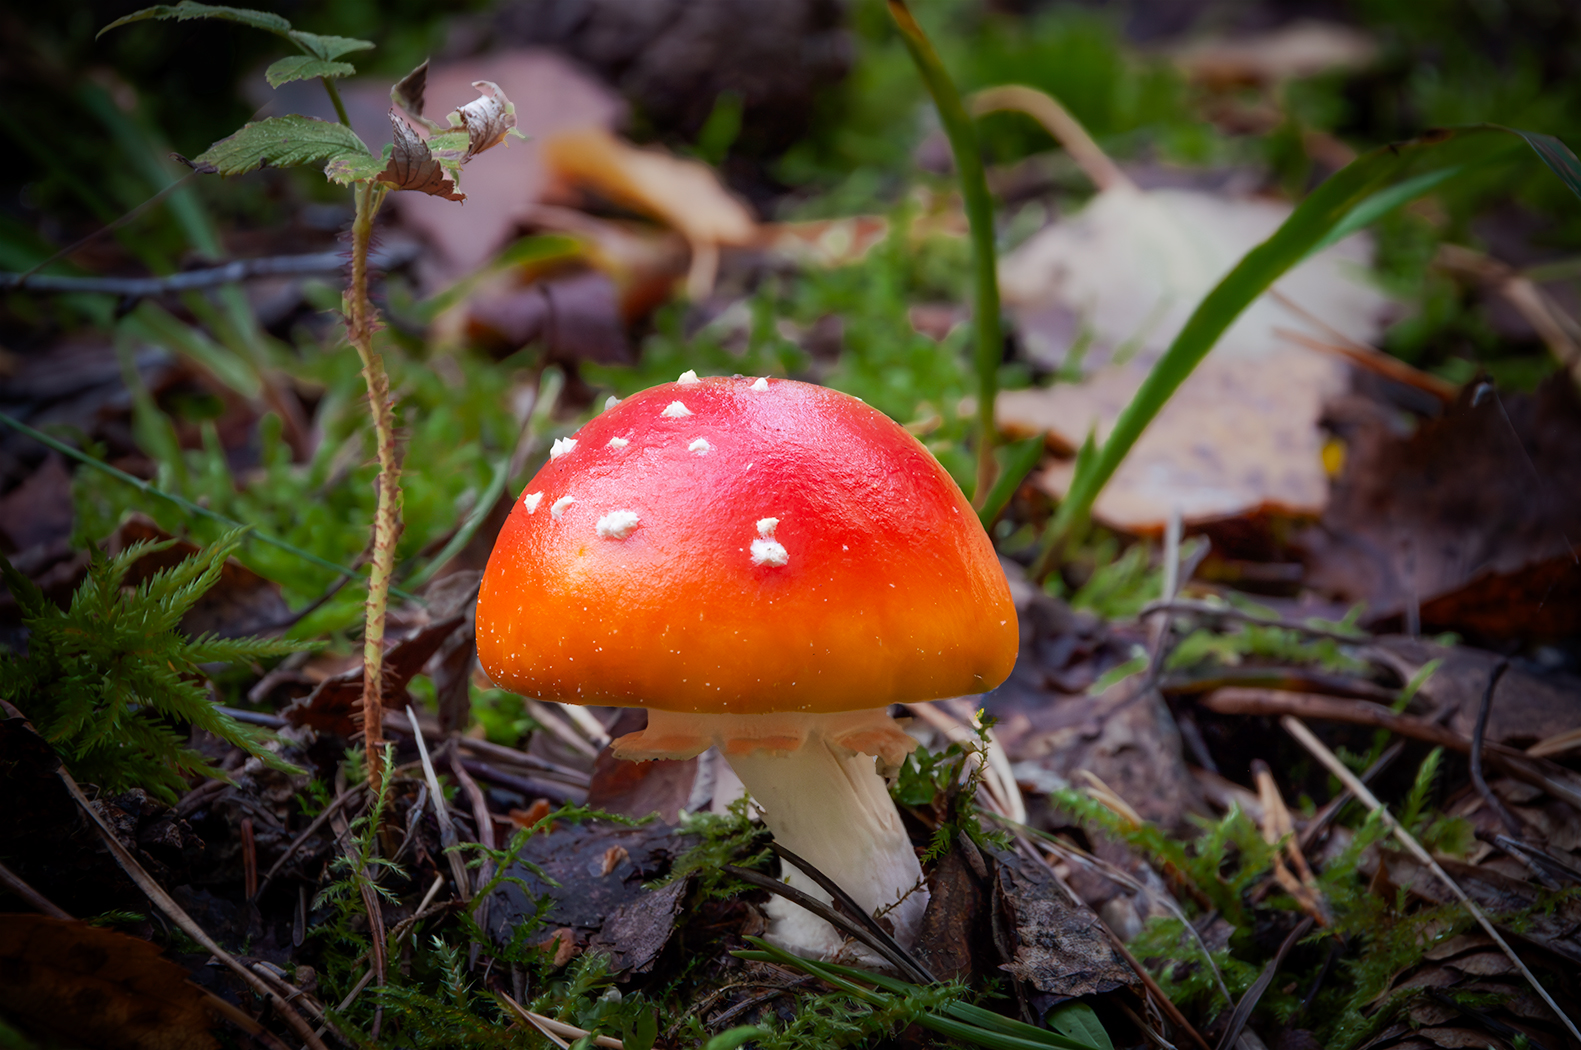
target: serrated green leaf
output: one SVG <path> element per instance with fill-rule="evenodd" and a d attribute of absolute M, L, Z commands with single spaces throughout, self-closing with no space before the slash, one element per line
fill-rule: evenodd
<path fill-rule="evenodd" d="M 297 55 L 280 59 L 269 66 L 265 72 L 266 80 L 275 89 L 285 83 L 322 77 L 336 78 L 353 75 L 356 68 L 347 63 L 330 61 L 308 55 Z"/>
<path fill-rule="evenodd" d="M 300 115 L 289 115 L 247 124 L 233 135 L 216 143 L 196 159 L 196 163 L 213 165 L 221 175 L 235 175 L 252 171 L 266 164 L 284 167 L 316 162 L 349 153 L 369 153 L 367 148 L 352 130 L 343 125 Z"/>
<path fill-rule="evenodd" d="M 457 130 L 432 135 L 428 140 L 427 145 L 435 155 L 443 155 L 458 159 L 464 155 L 469 143 L 469 136 L 465 130 Z"/>
<path fill-rule="evenodd" d="M 336 59 L 351 52 L 374 49 L 375 43 L 361 39 L 330 35 L 324 35 L 295 30 L 292 30 L 286 35 L 313 56 L 327 61 Z"/>
<path fill-rule="evenodd" d="M 341 185 L 377 178 L 385 169 L 389 162 L 393 146 L 386 143 L 381 156 L 375 157 L 367 153 L 352 151 L 332 157 L 328 162 L 324 170 L 326 177 Z"/>
<path fill-rule="evenodd" d="M 281 16 L 267 12 L 249 9 L 207 5 L 186 0 L 173 5 L 158 5 L 142 9 L 117 19 L 99 31 L 100 36 L 112 29 L 135 22 L 147 20 L 170 20 L 183 21 L 201 19 L 213 19 L 235 22 L 284 36 L 292 35 L 291 23 Z"/>

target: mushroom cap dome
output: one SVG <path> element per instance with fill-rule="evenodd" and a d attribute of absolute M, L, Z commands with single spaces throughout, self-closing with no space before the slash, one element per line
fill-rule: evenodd
<path fill-rule="evenodd" d="M 570 441 L 562 440 L 515 505 L 490 557 L 477 604 L 477 650 L 484 670 L 500 685 L 541 699 L 703 713 L 834 712 L 985 691 L 1004 681 L 1015 660 L 1020 632 L 1006 579 L 977 516 L 941 465 L 911 434 L 858 399 L 815 385 L 786 380 L 688 377 L 635 394 L 589 422 Z"/>

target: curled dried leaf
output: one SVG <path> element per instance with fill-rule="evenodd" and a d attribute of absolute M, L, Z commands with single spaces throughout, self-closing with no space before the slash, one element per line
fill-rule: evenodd
<path fill-rule="evenodd" d="M 468 136 L 468 146 L 462 160 L 467 160 L 501 142 L 516 129 L 515 107 L 496 84 L 489 81 L 475 81 L 472 86 L 480 92 L 481 97 L 457 109 L 451 118 L 451 125 L 464 127 Z"/>
<path fill-rule="evenodd" d="M 455 162 L 442 160 L 433 156 L 427 143 L 401 117 L 394 107 L 388 113 L 395 137 L 388 165 L 377 178 L 399 190 L 413 190 L 457 201 L 465 200 L 465 195 L 457 189 L 453 171 L 448 168 Z"/>

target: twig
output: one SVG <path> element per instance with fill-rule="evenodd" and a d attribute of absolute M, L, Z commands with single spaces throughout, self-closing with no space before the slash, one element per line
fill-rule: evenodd
<path fill-rule="evenodd" d="M 57 919 L 72 920 L 72 916 L 46 898 L 24 880 L 0 863 L 0 884 L 41 913 Z"/>
<path fill-rule="evenodd" d="M 190 515 L 208 519 L 234 529 L 245 529 L 249 538 L 284 551 L 314 565 L 354 580 L 362 579 L 357 571 L 327 560 L 292 544 L 255 530 L 249 525 L 218 513 L 159 488 L 150 482 L 120 470 L 40 431 L 0 411 L 0 423 L 17 431 L 81 464 L 130 485 L 146 495 L 167 501 Z M 392 587 L 390 591 L 407 600 L 427 605 L 420 596 Z"/>
<path fill-rule="evenodd" d="M 1304 693 L 1281 693 L 1273 690 L 1222 688 L 1200 702 L 1209 709 L 1224 714 L 1307 717 L 1376 727 L 1464 754 L 1470 753 L 1471 740 L 1426 720 L 1397 713 L 1380 704 Z M 1508 775 L 1539 787 L 1581 811 L 1581 776 L 1548 760 L 1533 758 L 1514 748 L 1494 743 L 1485 745 L 1485 759 Z"/>
<path fill-rule="evenodd" d="M 240 832 L 244 877 L 244 896 L 250 901 L 256 898 L 258 884 L 256 843 L 252 818 L 244 816 L 240 822 Z"/>
<path fill-rule="evenodd" d="M 135 858 L 121 843 L 63 766 L 56 772 L 79 806 L 86 814 L 120 866 L 151 902 L 189 936 L 242 978 L 257 994 L 269 1000 L 279 1014 L 304 1041 L 311 1050 L 327 1050 L 317 1034 L 292 1006 L 248 968 L 214 941 L 200 925 L 191 918 L 141 866 Z"/>
<path fill-rule="evenodd" d="M 477 830 L 477 842 L 486 850 L 495 850 L 497 845 L 493 821 L 483 792 L 466 770 L 458 749 L 453 746 L 454 736 L 451 742 L 450 765 L 458 784 L 469 800 Z M 479 893 L 494 875 L 494 861 L 486 853 L 479 862 L 474 875 L 473 894 Z M 474 921 L 482 928 L 486 928 L 490 901 L 486 898 L 478 902 L 473 912 Z M 476 965 L 481 945 L 474 940 L 469 950 L 468 969 Z"/>
<path fill-rule="evenodd" d="M 611 1050 L 624 1050 L 624 1042 L 611 1036 L 595 1035 L 587 1030 L 545 1016 L 526 1009 L 508 994 L 500 991 L 499 995 L 518 1016 L 527 1021 L 558 1046 L 564 1048 L 570 1047 L 561 1037 L 576 1039 L 591 1037 L 591 1044 Z"/>
<path fill-rule="evenodd" d="M 181 292 L 199 290 L 265 277 L 288 276 L 333 275 L 345 271 L 347 258 L 341 250 L 311 254 L 276 256 L 237 260 L 221 266 L 156 277 L 137 278 L 117 277 L 87 277 L 0 273 L 0 288 L 42 292 L 110 294 L 133 299 L 151 298 Z M 418 252 L 416 247 L 396 253 L 374 254 L 369 260 L 380 269 L 395 268 L 416 259 Z"/>
<path fill-rule="evenodd" d="M 461 758 L 461 762 L 468 772 L 478 778 L 521 793 L 529 797 L 542 797 L 556 804 L 574 803 L 579 804 L 586 801 L 587 789 L 514 774 L 500 770 L 480 760 L 471 758 Z"/>
<path fill-rule="evenodd" d="M 373 873 L 363 866 L 354 874 L 356 883 L 368 917 L 370 940 L 370 951 L 373 963 L 372 970 L 382 988 L 385 982 L 387 971 L 386 931 Z M 355 863 L 358 859 L 358 847 L 351 834 L 349 824 L 342 815 L 338 814 L 331 817 L 331 827 L 335 832 L 344 854 Z M 378 795 L 371 802 L 372 809 L 368 819 L 372 820 L 379 811 Z M 381 1015 L 376 1011 L 375 1024 L 376 1029 Z"/>
<path fill-rule="evenodd" d="M 596 758 L 599 749 L 593 746 L 583 735 L 579 733 L 551 706 L 535 699 L 527 698 L 525 704 L 528 714 L 554 736 L 572 748 L 590 759 Z"/>
<path fill-rule="evenodd" d="M 1298 838 L 1299 846 L 1303 853 L 1310 852 L 1318 839 L 1338 815 L 1343 806 L 1354 798 L 1348 789 L 1344 789 L 1321 808 L 1307 824 Z M 1396 761 L 1406 748 L 1403 742 L 1395 740 L 1360 776 L 1362 783 L 1368 784 Z"/>
<path fill-rule="evenodd" d="M 308 826 L 305 830 L 293 839 L 282 854 L 270 868 L 261 882 L 256 893 L 252 894 L 249 899 L 255 902 L 268 887 L 275 876 L 301 846 L 314 834 L 356 793 L 361 790 L 360 786 L 347 788 L 330 801 Z"/>
<path fill-rule="evenodd" d="M 485 758 L 551 773 L 573 785 L 585 788 L 590 782 L 590 776 L 587 772 L 546 760 L 519 750 L 490 742 L 463 736 L 456 739 L 460 748 Z"/>
<path fill-rule="evenodd" d="M 1483 929 L 1518 969 L 1532 988 L 1564 1024 L 1576 1040 L 1581 1040 L 1581 1030 L 1559 1006 L 1545 988 L 1504 939 L 1484 912 L 1442 868 L 1438 863 L 1339 759 L 1298 719 L 1287 715 L 1281 718 L 1281 725 L 1390 828 L 1396 838 L 1419 862 L 1430 870 L 1462 903 Z"/>
<path fill-rule="evenodd" d="M 1491 713 L 1492 699 L 1498 683 L 1509 667 L 1508 659 L 1500 658 L 1490 669 L 1488 679 L 1479 706 L 1479 712 L 1471 740 L 1469 763 L 1471 776 L 1476 790 L 1488 807 L 1498 818 L 1512 837 L 1521 838 L 1523 833 L 1523 826 L 1492 790 L 1485 779 L 1483 768 L 1483 751 L 1487 724 Z"/>
<path fill-rule="evenodd" d="M 445 798 L 432 762 L 417 718 L 408 711 L 408 717 L 417 746 L 423 770 L 430 792 L 429 799 L 439 830 L 442 848 L 446 855 L 458 893 L 464 899 L 470 899 L 471 893 L 464 860 L 458 851 L 459 838 L 452 820 L 445 806 Z"/>

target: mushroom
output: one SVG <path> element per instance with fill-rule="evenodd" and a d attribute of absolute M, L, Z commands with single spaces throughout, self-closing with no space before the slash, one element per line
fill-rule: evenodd
<path fill-rule="evenodd" d="M 792 380 L 688 377 L 629 396 L 586 424 L 530 481 L 500 534 L 482 582 L 477 609 L 478 658 L 493 681 L 526 695 L 569 703 L 647 707 L 647 728 L 613 742 L 616 756 L 633 760 L 690 758 L 715 745 L 740 777 L 778 841 L 832 878 L 864 908 L 887 917 L 900 943 L 911 942 L 929 899 L 920 866 L 884 781 L 917 745 L 888 714 L 888 705 L 986 691 L 1007 677 L 1019 647 L 1015 608 L 991 543 L 953 480 L 914 436 L 855 397 Z M 769 936 L 794 951 L 828 957 L 842 948 L 839 934 L 823 920 L 774 898 Z M 794 870 L 789 882 L 827 902 L 825 891 Z"/>

